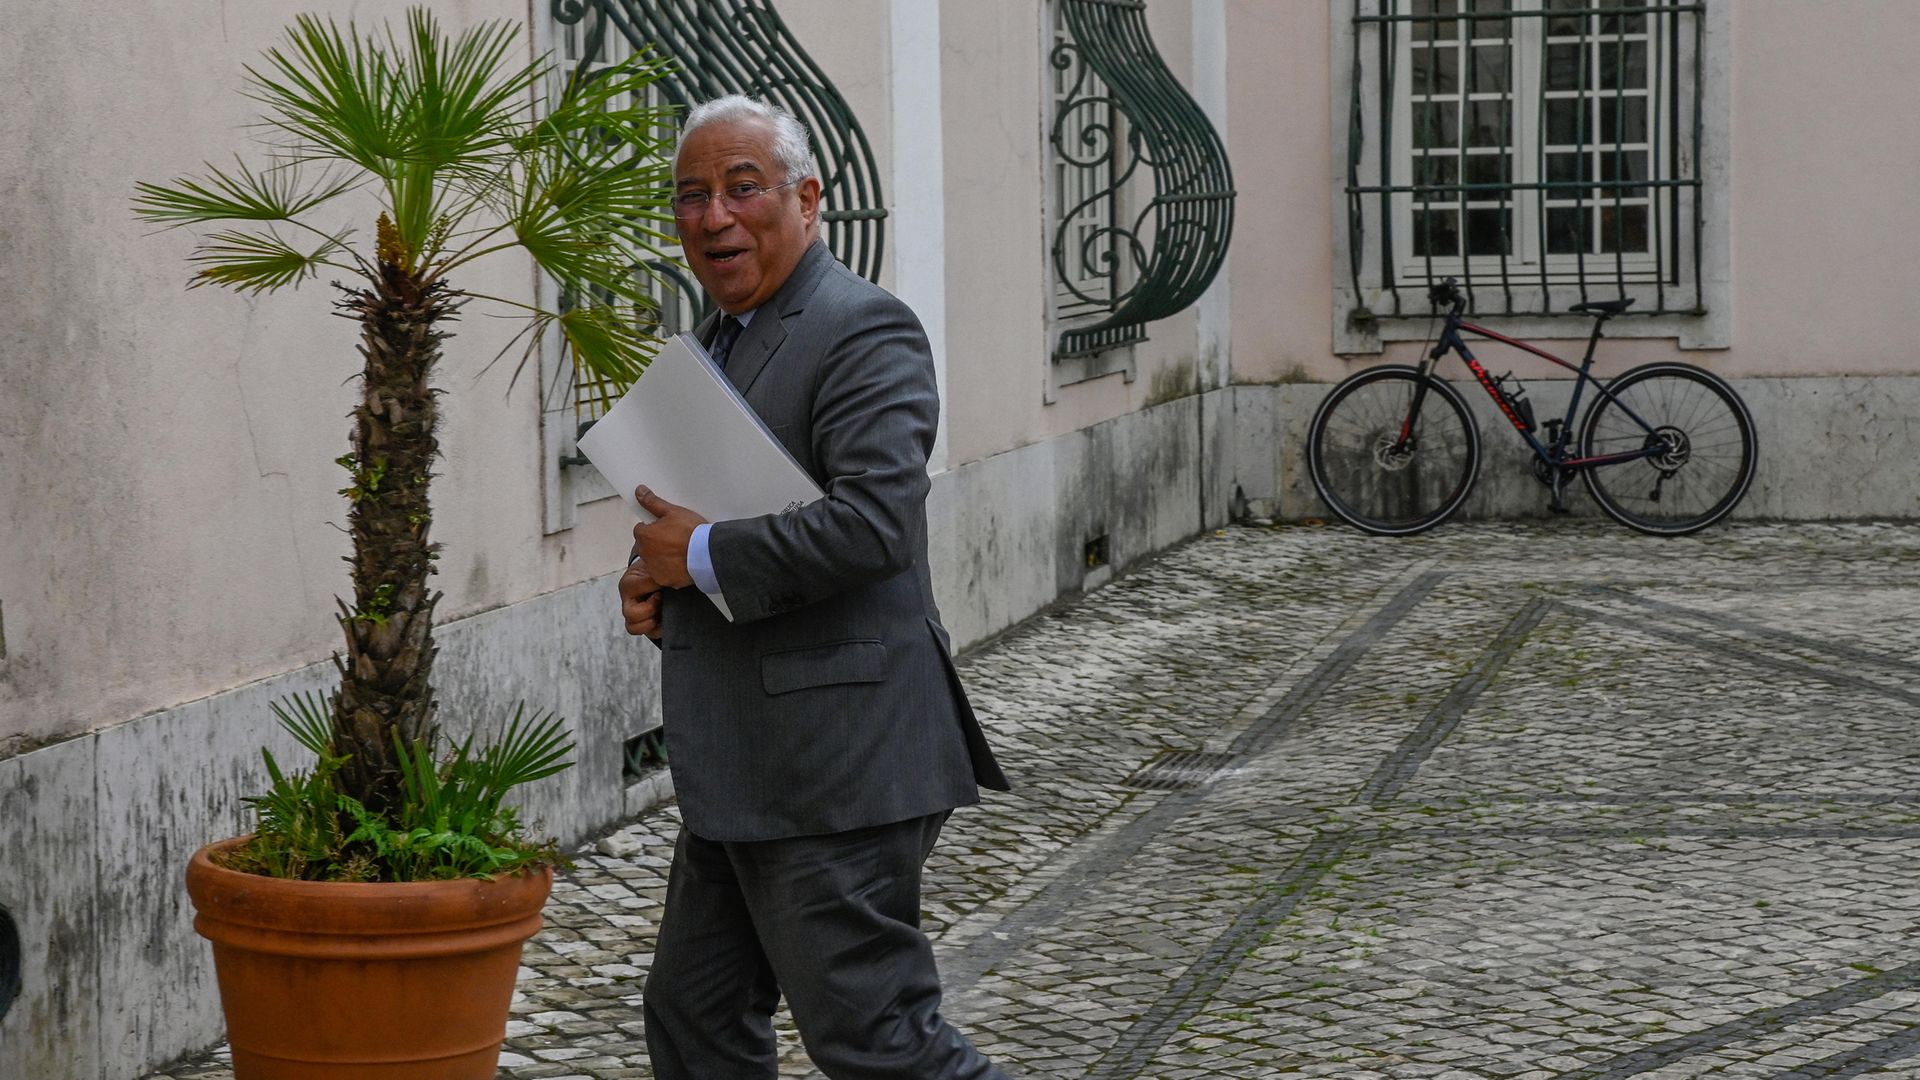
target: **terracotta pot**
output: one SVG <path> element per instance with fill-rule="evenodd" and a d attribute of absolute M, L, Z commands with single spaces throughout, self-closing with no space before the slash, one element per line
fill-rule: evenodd
<path fill-rule="evenodd" d="M 236 872 L 214 864 L 208 855 L 243 842 L 243 837 L 210 845 L 194 855 L 186 875 L 198 932 L 212 943 L 237 1080 L 493 1080 L 523 945 L 542 925 L 541 910 L 553 882 L 550 868 L 497 879 L 387 884 L 359 884 L 289 881 Z"/>

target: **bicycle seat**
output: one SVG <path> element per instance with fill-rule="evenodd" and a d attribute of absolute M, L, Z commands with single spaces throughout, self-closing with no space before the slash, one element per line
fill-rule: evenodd
<path fill-rule="evenodd" d="M 1621 313 L 1635 302 L 1635 298 L 1629 297 L 1615 300 L 1601 301 L 1591 301 L 1570 306 L 1568 311 L 1578 313 L 1597 313 L 1607 315 L 1616 315 Z"/>

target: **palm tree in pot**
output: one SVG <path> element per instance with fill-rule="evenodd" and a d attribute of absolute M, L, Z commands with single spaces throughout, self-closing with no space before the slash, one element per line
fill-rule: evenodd
<path fill-rule="evenodd" d="M 254 801 L 260 825 L 253 843 L 218 845 L 195 861 L 276 877 L 365 883 L 497 877 L 552 861 L 553 849 L 524 841 L 504 791 L 565 767 L 565 730 L 557 718 L 516 713 L 504 739 L 477 751 L 470 740 L 436 761 L 431 516 L 429 485 L 438 452 L 436 372 L 451 324 L 468 304 L 494 305 L 524 317 L 522 365 L 537 342 L 556 336 L 586 371 L 624 385 L 638 376 L 651 352 L 643 265 L 660 257 L 666 114 L 646 101 L 659 65 L 633 61 L 586 77 L 561 78 L 549 63 L 515 59 L 516 27 L 496 22 L 449 35 L 425 10 L 377 33 L 304 15 L 246 76 L 247 94 L 265 108 L 256 132 L 267 156 L 264 165 L 209 166 L 200 176 L 137 185 L 134 212 L 159 226 L 207 227 L 192 254 L 192 286 L 212 284 L 247 293 L 277 292 L 337 271 L 338 312 L 359 323 L 360 377 L 346 467 L 352 596 L 337 613 L 345 641 L 337 693 L 296 699 L 276 711 L 319 761 L 311 771 L 288 776 L 267 756 L 273 788 Z M 558 285 L 558 309 L 461 290 L 452 282 L 469 263 L 509 250 L 524 252 Z M 237 1063 L 242 1050 L 233 993 L 225 991 Z M 197 893 L 203 933 L 213 917 Z"/>

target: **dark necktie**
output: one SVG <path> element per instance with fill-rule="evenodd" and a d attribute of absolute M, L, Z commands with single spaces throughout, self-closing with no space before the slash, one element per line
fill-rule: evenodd
<path fill-rule="evenodd" d="M 734 316 L 724 314 L 709 350 L 711 358 L 717 367 L 724 371 L 730 351 L 743 329 L 742 325 Z"/>

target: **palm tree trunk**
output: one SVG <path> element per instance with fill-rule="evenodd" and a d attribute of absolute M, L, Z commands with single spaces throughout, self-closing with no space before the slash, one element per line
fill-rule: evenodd
<path fill-rule="evenodd" d="M 362 400 L 353 412 L 352 453 L 341 460 L 351 474 L 349 523 L 354 600 L 350 610 L 343 602 L 339 621 L 346 638 L 345 655 L 334 658 L 343 678 L 333 712 L 334 748 L 352 759 L 338 776 L 341 790 L 377 812 L 397 805 L 403 796 L 394 736 L 411 747 L 431 737 L 436 703 L 431 683 L 433 609 L 439 596 L 427 585 L 437 547 L 428 540 L 431 515 L 427 489 L 437 451 L 437 392 L 429 382 L 446 336 L 435 324 L 453 318 L 457 305 L 442 282 L 421 280 L 383 259 L 378 280 L 348 291 L 341 313 L 361 322 Z"/>

